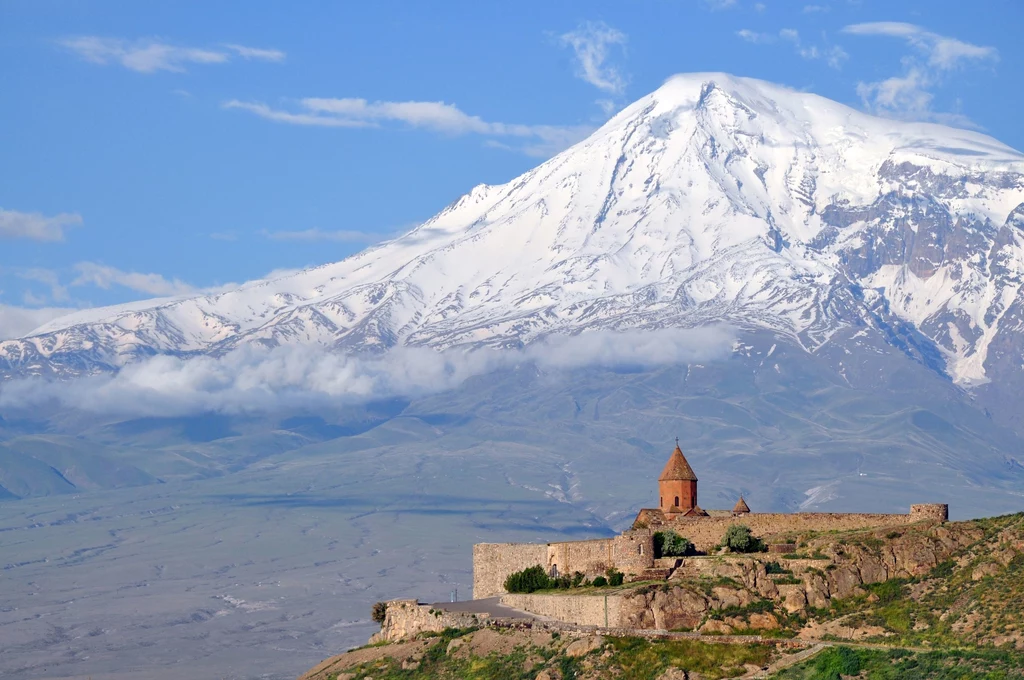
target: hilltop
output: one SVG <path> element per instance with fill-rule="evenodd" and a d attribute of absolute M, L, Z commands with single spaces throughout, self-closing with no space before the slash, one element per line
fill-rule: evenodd
<path fill-rule="evenodd" d="M 607 593 L 664 601 L 660 604 L 704 601 L 689 612 L 675 608 L 673 630 L 649 631 L 570 626 L 544 619 L 491 625 L 482 619 L 479 625 L 422 632 L 394 642 L 379 643 L 330 659 L 303 677 L 307 680 L 346 679 L 507 677 L 512 678 L 704 678 L 737 677 L 829 678 L 865 672 L 867 678 L 928 678 L 956 669 L 956 678 L 1024 677 L 1024 514 L 944 524 L 925 522 L 895 530 L 812 533 L 796 536 L 800 553 L 782 556 L 763 554 L 710 558 L 718 565 L 698 576 L 683 576 L 665 584 L 637 583 L 610 589 L 584 589 L 599 597 Z M 813 592 L 820 583 L 845 584 L 845 590 L 817 604 L 796 599 L 793 592 Z"/>

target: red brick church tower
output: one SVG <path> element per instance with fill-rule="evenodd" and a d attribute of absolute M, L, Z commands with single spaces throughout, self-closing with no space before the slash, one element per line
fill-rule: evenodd
<path fill-rule="evenodd" d="M 697 508 L 697 479 L 692 469 L 680 449 L 677 438 L 675 447 L 659 478 L 660 509 L 668 516 L 686 514 Z"/>

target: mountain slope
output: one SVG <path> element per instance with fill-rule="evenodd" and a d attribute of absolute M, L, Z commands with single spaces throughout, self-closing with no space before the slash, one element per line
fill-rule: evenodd
<path fill-rule="evenodd" d="M 473 344 L 519 346 L 551 332 L 695 325 L 721 320 L 791 336 L 812 352 L 844 328 L 873 328 L 912 355 L 965 386 L 989 382 L 995 365 L 1003 383 L 1024 386 L 1019 360 L 1024 319 L 1024 156 L 984 135 L 940 126 L 877 119 L 823 98 L 758 81 L 719 74 L 677 76 L 619 114 L 589 138 L 506 185 L 479 186 L 414 231 L 341 262 L 215 294 L 144 302 L 79 312 L 47 324 L 26 338 L 0 343 L 0 371 L 4 375 L 47 374 L 70 375 L 111 370 L 155 353 L 222 353 L 238 346 L 313 343 L 350 350 L 377 350 L 402 344 L 442 347 Z"/>

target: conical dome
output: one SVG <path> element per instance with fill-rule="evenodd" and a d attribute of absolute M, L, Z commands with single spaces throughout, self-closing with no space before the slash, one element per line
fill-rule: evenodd
<path fill-rule="evenodd" d="M 741 495 L 739 499 L 735 505 L 733 509 L 733 514 L 747 513 L 751 513 L 750 509 L 746 503 Z"/>
<path fill-rule="evenodd" d="M 673 481 L 677 480 L 692 481 L 698 481 L 692 469 L 682 453 L 677 441 L 676 446 L 671 455 L 659 478 L 659 481 Z"/>

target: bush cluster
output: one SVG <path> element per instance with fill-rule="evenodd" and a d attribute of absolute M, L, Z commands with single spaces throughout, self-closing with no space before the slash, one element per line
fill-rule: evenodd
<path fill-rule="evenodd" d="M 748 526 L 736 524 L 728 527 L 722 542 L 722 546 L 727 547 L 732 551 L 742 553 L 762 552 L 766 549 L 762 540 L 754 536 Z"/>
<path fill-rule="evenodd" d="M 694 547 L 691 541 L 672 530 L 661 532 L 657 532 L 653 535 L 654 549 L 654 554 L 656 558 L 665 557 L 680 557 L 685 556 L 693 552 Z"/>
<path fill-rule="evenodd" d="M 549 577 L 541 566 L 537 565 L 509 575 L 504 582 L 504 589 L 510 593 L 531 593 L 538 590 L 547 589 L 555 587 L 555 580 Z"/>
<path fill-rule="evenodd" d="M 547 575 L 541 566 L 537 565 L 509 575 L 504 582 L 505 590 L 511 593 L 531 593 L 539 590 L 554 589 L 568 589 L 589 586 L 600 587 L 609 585 L 614 586 L 622 585 L 624 581 L 624 574 L 613 568 L 607 570 L 606 575 L 596 577 L 592 582 L 586 579 L 585 574 L 578 571 L 570 575 L 565 575 L 553 578 Z"/>
<path fill-rule="evenodd" d="M 371 617 L 374 622 L 381 624 L 385 621 L 387 606 L 386 602 L 376 602 L 372 607 Z"/>

